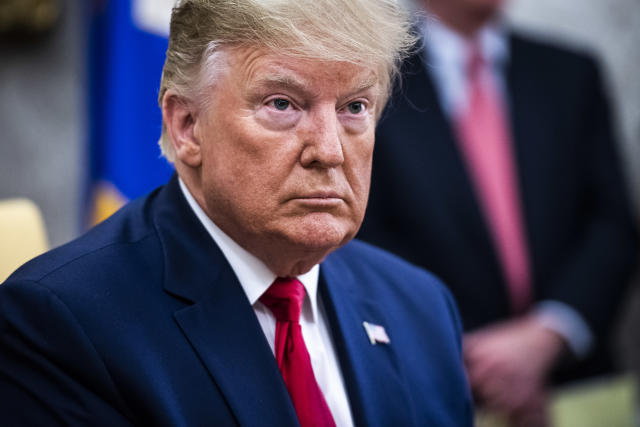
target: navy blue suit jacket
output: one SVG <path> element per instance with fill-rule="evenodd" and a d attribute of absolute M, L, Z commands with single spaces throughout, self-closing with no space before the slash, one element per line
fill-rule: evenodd
<path fill-rule="evenodd" d="M 139 425 L 196 426 L 200 425 L 297 426 L 296 416 L 274 358 L 255 315 L 231 267 L 185 201 L 174 177 L 168 185 L 129 205 L 84 236 L 25 265 L 0 286 L 0 420 L 3 425 L 91 425 L 96 426 Z M 472 424 L 471 404 L 461 360 L 460 327 L 456 308 L 447 290 L 427 272 L 356 240 L 332 254 L 322 263 L 319 285 L 356 426 L 463 426 Z M 392 341 L 387 345 L 371 345 L 362 321 L 383 325 Z"/>
<path fill-rule="evenodd" d="M 605 339 L 617 306 L 632 270 L 636 247 L 636 237 L 616 149 L 607 101 L 597 66 L 590 57 L 516 35 L 509 38 L 510 58 L 505 70 L 506 90 L 525 224 L 531 257 L 535 300 L 555 300 L 569 305 L 581 315 L 598 338 Z M 449 286 L 457 300 L 465 329 L 471 330 L 511 316 L 505 283 L 491 237 L 461 155 L 453 127 L 441 107 L 431 75 L 421 56 L 417 55 L 408 60 L 404 69 L 402 90 L 390 103 L 377 129 L 370 203 L 359 238 L 369 241 L 433 272 Z M 589 362 L 567 377 L 605 369 L 605 357 L 596 350 L 593 363 Z"/>

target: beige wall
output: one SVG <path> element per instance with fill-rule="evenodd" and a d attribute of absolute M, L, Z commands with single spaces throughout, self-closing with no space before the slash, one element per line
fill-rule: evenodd
<path fill-rule="evenodd" d="M 58 245 L 70 239 L 78 233 L 80 221 L 79 216 L 80 198 L 84 171 L 86 166 L 84 145 L 85 124 L 88 116 L 84 101 L 84 60 L 81 53 L 86 39 L 79 5 L 86 0 L 63 0 L 63 17 L 51 33 L 33 40 L 0 39 L 0 199 L 12 197 L 28 197 L 35 201 L 42 209 L 51 245 Z"/>

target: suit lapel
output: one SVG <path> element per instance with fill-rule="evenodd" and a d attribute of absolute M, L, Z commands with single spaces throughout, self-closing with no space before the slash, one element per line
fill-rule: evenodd
<path fill-rule="evenodd" d="M 180 328 L 225 398 L 240 425 L 297 426 L 298 422 L 285 385 L 274 358 L 250 304 L 231 268 L 221 252 L 187 205 L 174 178 L 165 189 L 167 199 L 157 217 L 156 224 L 165 252 L 165 291 L 176 297 L 194 303 L 175 312 L 174 316 Z"/>
<path fill-rule="evenodd" d="M 509 40 L 510 44 L 510 59 L 506 73 L 513 138 L 518 168 L 519 186 L 522 202 L 524 219 L 535 276 L 536 238 L 532 231 L 544 229 L 544 221 L 546 217 L 540 210 L 549 203 L 547 198 L 548 188 L 552 188 L 554 183 L 548 180 L 549 174 L 545 167 L 554 156 L 548 153 L 558 149 L 554 144 L 554 136 L 549 134 L 549 110 L 547 89 L 539 84 L 539 79 L 531 79 L 529 71 L 539 65 L 530 56 L 521 40 L 512 35 Z"/>
<path fill-rule="evenodd" d="M 297 425 L 297 419 L 279 370 L 254 313 L 232 271 L 228 268 L 224 270 L 212 285 L 213 291 L 211 295 L 193 305 L 175 313 L 176 320 L 226 398 L 240 425 L 254 425 L 293 426 Z"/>
<path fill-rule="evenodd" d="M 355 278 L 342 259 L 331 255 L 321 266 L 320 294 L 324 305 L 336 350 L 345 382 L 355 425 L 366 426 L 415 425 L 410 397 L 405 390 L 393 344 L 393 335 L 389 345 L 371 345 L 363 325 L 363 320 L 389 328 L 384 315 L 378 308 L 377 304 L 357 294 Z"/>

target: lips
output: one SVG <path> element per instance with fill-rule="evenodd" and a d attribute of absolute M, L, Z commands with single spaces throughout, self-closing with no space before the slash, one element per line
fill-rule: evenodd
<path fill-rule="evenodd" d="M 312 210 L 319 210 L 323 211 L 336 209 L 344 203 L 346 203 L 345 199 L 339 192 L 333 191 L 327 191 L 322 190 L 318 191 L 313 191 L 296 193 L 288 200 Z"/>
<path fill-rule="evenodd" d="M 342 198 L 337 192 L 331 191 L 320 191 L 316 192 L 313 192 L 302 195 L 293 198 L 302 199 L 342 199 Z"/>

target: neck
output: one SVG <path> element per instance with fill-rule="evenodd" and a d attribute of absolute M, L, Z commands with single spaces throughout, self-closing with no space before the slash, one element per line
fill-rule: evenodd
<path fill-rule="evenodd" d="M 273 256 L 277 251 L 270 250 L 262 253 L 263 256 L 256 254 L 269 268 L 273 272 L 279 277 L 296 277 L 308 272 L 316 265 L 322 262 L 327 255 L 331 252 L 331 250 L 309 253 L 305 255 L 299 251 L 294 251 L 290 254 L 279 252 L 277 256 Z"/>

